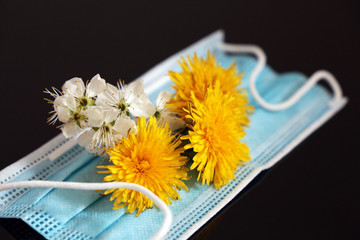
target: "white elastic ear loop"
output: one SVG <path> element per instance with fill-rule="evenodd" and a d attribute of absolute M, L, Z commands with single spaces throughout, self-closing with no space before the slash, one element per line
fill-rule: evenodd
<path fill-rule="evenodd" d="M 153 201 L 155 205 L 157 205 L 164 214 L 164 219 L 162 225 L 156 234 L 152 236 L 153 240 L 163 239 L 170 229 L 172 223 L 173 217 L 169 207 L 157 196 L 152 192 L 146 188 L 140 185 L 132 183 L 119 182 L 99 183 L 92 183 L 70 182 L 48 181 L 20 181 L 10 183 L 0 184 L 0 191 L 9 189 L 34 187 L 49 188 L 77 189 L 78 190 L 99 190 L 120 188 L 131 189 L 139 192 L 143 194 Z"/>
<path fill-rule="evenodd" d="M 293 105 L 308 91 L 319 81 L 323 79 L 328 82 L 333 92 L 334 96 L 329 104 L 332 105 L 342 99 L 342 92 L 341 88 L 336 79 L 331 73 L 325 70 L 320 70 L 315 72 L 303 86 L 299 89 L 288 99 L 281 103 L 276 104 L 272 104 L 265 101 L 260 95 L 257 90 L 256 85 L 256 80 L 258 76 L 264 67 L 266 63 L 266 55 L 262 49 L 256 45 L 238 44 L 221 43 L 218 48 L 228 52 L 245 53 L 251 53 L 255 55 L 258 59 L 258 61 L 250 76 L 249 84 L 249 88 L 252 95 L 258 104 L 267 110 L 276 111 L 287 109 Z"/>

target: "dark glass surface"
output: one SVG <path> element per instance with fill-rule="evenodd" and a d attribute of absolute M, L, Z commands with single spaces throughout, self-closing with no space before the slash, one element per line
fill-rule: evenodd
<path fill-rule="evenodd" d="M 193 236 L 194 239 L 273 239 L 360 239 L 359 202 L 360 165 L 358 158 L 359 115 L 360 37 L 360 2 L 356 0 L 338 1 L 218 1 L 164 1 L 160 2 L 148 1 L 20 1 L 0 0 L 0 82 L 2 154 L 0 168 L 4 168 L 37 148 L 58 134 L 59 130 L 45 123 L 50 106 L 42 100 L 45 96 L 42 92 L 44 88 L 54 86 L 60 88 L 64 81 L 76 75 L 88 80 L 97 73 L 110 82 L 114 82 L 120 78 L 129 82 L 167 57 L 220 28 L 224 29 L 227 43 L 253 43 L 263 47 L 268 57 L 268 62 L 277 72 L 299 71 L 309 75 L 319 69 L 327 69 L 337 77 L 345 94 L 350 100 L 346 107 L 270 170 L 257 179 L 262 179 L 257 184 L 253 183 L 219 214 Z M 35 232 L 20 220 L 0 219 L 0 239 L 40 239 Z"/>

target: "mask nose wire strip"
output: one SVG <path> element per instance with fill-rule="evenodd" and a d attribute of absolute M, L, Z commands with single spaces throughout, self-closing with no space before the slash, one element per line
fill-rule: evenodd
<path fill-rule="evenodd" d="M 255 55 L 258 59 L 258 61 L 250 76 L 249 84 L 249 88 L 252 95 L 259 105 L 264 108 L 268 110 L 275 111 L 283 110 L 288 108 L 295 104 L 298 100 L 312 88 L 318 81 L 323 80 L 327 81 L 330 86 L 332 90 L 334 95 L 333 99 L 329 103 L 330 106 L 336 103 L 342 99 L 343 95 L 342 90 L 339 84 L 334 76 L 329 72 L 325 70 L 319 70 L 312 74 L 308 81 L 289 98 L 283 102 L 276 104 L 272 104 L 267 102 L 262 98 L 257 90 L 256 85 L 256 80 L 258 76 L 264 67 L 266 63 L 266 55 L 263 50 L 259 47 L 255 45 L 247 44 L 238 44 L 220 43 L 217 47 L 222 50 L 229 52 L 240 53 L 251 53 Z"/>
<path fill-rule="evenodd" d="M 65 143 L 60 146 L 54 151 L 49 154 L 47 158 L 51 161 L 53 161 L 55 160 L 71 148 L 75 146 L 77 143 L 77 137 L 75 134 L 75 136 L 71 138 Z"/>
<path fill-rule="evenodd" d="M 170 229 L 172 223 L 173 217 L 169 207 L 156 195 L 152 192 L 146 188 L 140 185 L 132 183 L 119 182 L 101 183 L 91 183 L 71 182 L 49 181 L 20 181 L 10 183 L 0 184 L 0 191 L 17 188 L 39 187 L 42 188 L 61 188 L 65 189 L 88 190 L 100 190 L 120 188 L 131 189 L 139 192 L 143 194 L 153 201 L 160 209 L 164 215 L 164 219 L 162 225 L 158 231 L 151 239 L 156 240 L 163 239 Z"/>

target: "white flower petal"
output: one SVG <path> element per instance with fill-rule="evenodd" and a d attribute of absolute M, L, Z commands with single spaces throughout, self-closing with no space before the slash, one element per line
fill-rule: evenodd
<path fill-rule="evenodd" d="M 174 114 L 173 113 L 163 112 L 161 115 L 162 120 L 168 123 L 171 130 L 174 131 L 185 127 L 185 121 L 182 119 L 178 117 L 174 116 Z"/>
<path fill-rule="evenodd" d="M 70 111 L 67 107 L 61 105 L 56 108 L 56 112 L 58 116 L 59 120 L 60 121 L 65 123 L 66 122 L 70 119 L 71 116 Z"/>
<path fill-rule="evenodd" d="M 55 99 L 54 102 L 54 107 L 55 111 L 58 107 L 62 106 L 63 107 L 67 107 L 71 109 L 75 109 L 76 107 L 76 101 L 74 97 L 67 94 L 60 96 Z"/>
<path fill-rule="evenodd" d="M 156 104 L 158 109 L 160 110 L 164 109 L 165 106 L 169 101 L 172 95 L 170 92 L 166 91 L 161 91 L 163 92 L 160 92 L 156 100 Z"/>
<path fill-rule="evenodd" d="M 63 135 L 67 138 L 74 136 L 80 129 L 79 128 L 75 122 L 71 121 L 72 122 L 69 122 L 65 124 L 64 125 L 61 129 L 63 133 Z"/>
<path fill-rule="evenodd" d="M 72 110 L 76 109 L 77 105 L 77 103 L 75 97 L 71 96 L 72 95 L 65 94 L 64 96 L 63 94 L 64 101 L 63 99 L 63 104 L 68 107 L 68 108 Z"/>
<path fill-rule="evenodd" d="M 167 122 L 169 122 L 169 126 L 172 131 L 179 130 L 177 129 L 185 128 L 185 121 L 180 118 L 176 117 L 173 117 L 173 119 L 169 121 Z"/>
<path fill-rule="evenodd" d="M 104 116 L 103 112 L 100 108 L 96 107 L 91 107 L 93 108 L 88 108 L 84 113 L 85 115 L 88 119 L 88 121 L 91 127 L 99 127 L 103 124 L 104 120 Z"/>
<path fill-rule="evenodd" d="M 78 98 L 82 97 L 85 91 L 85 87 L 84 83 L 81 78 L 75 77 L 65 82 L 65 83 L 62 88 L 64 94 L 68 94 Z"/>
<path fill-rule="evenodd" d="M 114 108 L 106 108 L 108 109 L 104 110 L 104 115 L 103 120 L 106 124 L 115 121 L 119 114 L 118 110 L 117 110 Z"/>
<path fill-rule="evenodd" d="M 148 101 L 137 101 L 132 103 L 128 108 L 131 114 L 136 117 L 141 116 L 148 118 L 155 113 L 156 109 L 150 101 L 151 100 L 146 100 Z"/>
<path fill-rule="evenodd" d="M 114 86 L 108 83 L 107 82 L 106 87 L 103 91 L 98 94 L 96 101 L 96 105 L 106 105 L 113 106 L 119 103 L 120 101 L 120 91 Z"/>
<path fill-rule="evenodd" d="M 136 125 L 134 121 L 127 117 L 121 117 L 117 119 L 112 129 L 114 130 L 120 135 L 119 138 L 123 137 L 127 137 L 128 133 L 131 132 L 136 132 L 137 130 Z"/>
<path fill-rule="evenodd" d="M 86 93 L 86 95 L 90 97 L 94 97 L 100 93 L 106 88 L 106 84 L 105 80 L 101 78 L 99 74 L 97 74 L 92 78 L 90 82 L 87 86 Z"/>
<path fill-rule="evenodd" d="M 142 99 L 146 97 L 147 97 L 144 91 L 143 81 L 141 80 L 139 80 L 134 82 L 124 87 L 124 96 L 125 102 L 131 105 L 132 102 L 136 99 Z"/>
<path fill-rule="evenodd" d="M 89 130 L 84 131 L 77 139 L 80 146 L 89 146 L 92 140 L 92 138 L 95 133 L 95 131 L 93 129 L 89 129 Z"/>
<path fill-rule="evenodd" d="M 54 110 L 57 111 L 57 110 L 61 105 L 61 107 L 65 107 L 66 106 L 65 101 L 66 103 L 66 100 L 63 95 L 61 96 L 60 96 L 56 98 L 55 99 L 53 103 Z"/>

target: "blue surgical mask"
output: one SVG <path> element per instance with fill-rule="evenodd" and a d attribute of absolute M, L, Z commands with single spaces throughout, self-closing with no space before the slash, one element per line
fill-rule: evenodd
<path fill-rule="evenodd" d="M 260 49 L 255 46 L 237 46 L 223 43 L 223 32 L 218 31 L 165 60 L 139 78 L 144 80 L 145 89 L 154 103 L 159 91 L 167 90 L 173 92 L 170 79 L 166 76 L 169 70 L 181 71 L 176 61 L 182 56 L 188 56 L 196 52 L 199 57 L 205 57 L 208 50 L 215 54 L 216 59 L 225 68 L 235 61 L 239 71 L 245 73 L 242 87 L 249 89 L 251 105 L 255 106 L 255 112 L 250 116 L 251 122 L 244 140 L 251 150 L 251 162 L 238 168 L 235 179 L 218 190 L 212 185 L 203 185 L 197 181 L 197 172 L 190 172 L 193 176 L 186 183 L 190 191 L 180 191 L 181 201 L 175 201 L 169 206 L 174 219 L 165 239 L 187 239 L 237 195 L 251 181 L 263 170 L 271 167 L 344 106 L 347 102 L 332 75 L 327 72 L 318 72 L 309 79 L 302 73 L 294 72 L 279 74 L 266 65 L 264 57 Z M 53 239 L 146 239 L 154 235 L 160 227 L 164 217 L 161 211 L 156 207 L 146 210 L 137 217 L 133 214 L 127 214 L 125 209 L 112 210 L 113 205 L 109 200 L 110 196 L 101 196 L 98 192 L 63 189 L 37 188 L 21 188 L 0 191 L 0 217 L 20 218 L 46 238 Z M 95 183 L 103 182 L 103 175 L 95 173 L 97 165 L 107 164 L 107 160 L 92 156 L 72 139 L 65 139 L 59 135 L 39 149 L 0 172 L 0 183 L 34 180 L 42 180 Z M 334 95 L 321 86 L 314 84 L 321 79 L 327 79 L 334 91 Z M 247 52 L 256 55 L 259 59 L 241 54 L 234 52 Z"/>

